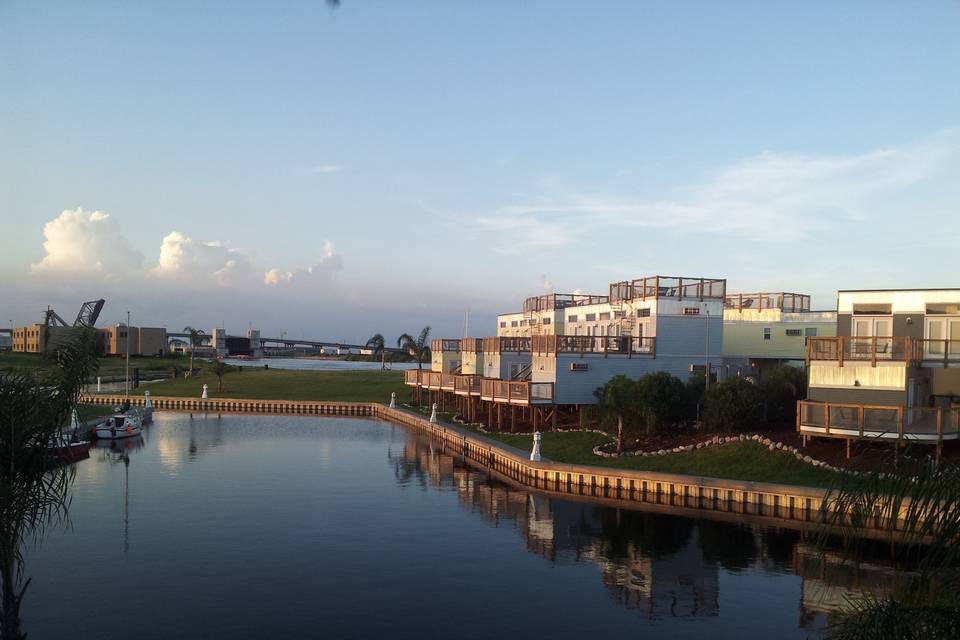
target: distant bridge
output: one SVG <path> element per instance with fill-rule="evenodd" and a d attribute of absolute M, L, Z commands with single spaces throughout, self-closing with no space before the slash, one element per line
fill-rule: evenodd
<path fill-rule="evenodd" d="M 298 339 L 284 337 L 278 338 L 261 337 L 259 340 L 261 349 L 267 350 L 280 349 L 296 350 L 301 349 L 313 349 L 334 348 L 344 350 L 353 350 L 370 349 L 367 345 L 352 344 L 338 341 L 312 340 Z M 181 342 L 190 345 L 190 333 L 183 333 L 167 332 L 167 342 Z M 210 347 L 211 336 L 206 333 L 198 337 L 198 346 Z M 398 353 L 405 353 L 402 349 L 385 346 L 384 351 Z M 246 339 L 246 336 L 227 336 L 227 338 L 239 338 Z"/>

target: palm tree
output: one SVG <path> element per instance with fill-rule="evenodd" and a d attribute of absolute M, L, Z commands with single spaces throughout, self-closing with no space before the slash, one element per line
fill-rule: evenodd
<path fill-rule="evenodd" d="M 382 334 L 378 333 L 366 341 L 365 347 L 372 349 L 372 355 L 375 359 L 378 355 L 381 360 L 381 370 L 385 370 L 385 340 Z"/>
<path fill-rule="evenodd" d="M 636 419 L 638 412 L 638 405 L 637 382 L 623 375 L 617 375 L 608 381 L 604 386 L 597 389 L 593 394 L 598 398 L 601 420 L 608 423 L 615 422 L 617 430 L 616 440 L 617 452 L 623 452 L 623 436 L 626 426 L 630 424 Z"/>
<path fill-rule="evenodd" d="M 888 469 L 845 476 L 840 485 L 827 495 L 829 517 L 818 541 L 821 548 L 826 548 L 832 535 L 839 534 L 850 556 L 856 558 L 864 540 L 858 533 L 868 528 L 885 532 L 894 545 L 892 550 L 897 561 L 906 563 L 909 570 L 896 573 L 891 594 L 877 597 L 869 595 L 850 601 L 850 607 L 829 630 L 829 636 L 835 638 L 960 638 L 960 580 L 956 568 L 960 562 L 960 465 L 955 462 L 937 464 L 928 457 L 899 457 L 896 471 L 892 473 Z"/>
<path fill-rule="evenodd" d="M 221 360 L 216 360 L 210 365 L 210 370 L 218 379 L 218 393 L 222 392 L 222 382 L 224 375 L 234 370 L 234 368 Z"/>
<path fill-rule="evenodd" d="M 183 332 L 189 334 L 190 350 L 190 376 L 192 377 L 194 369 L 194 347 L 198 344 L 202 337 L 206 335 L 204 331 L 199 329 L 195 329 L 189 325 L 183 328 Z"/>
<path fill-rule="evenodd" d="M 418 371 L 422 371 L 422 364 L 425 359 L 429 360 L 432 356 L 429 344 L 429 339 L 430 327 L 426 325 L 415 340 L 411 335 L 405 333 L 398 337 L 397 342 L 398 347 L 416 360 Z M 418 382 L 417 389 L 417 397 L 418 407 L 421 403 L 421 387 Z"/>
<path fill-rule="evenodd" d="M 83 329 L 72 340 L 59 344 L 50 355 L 51 365 L 37 372 L 0 371 L 0 638 L 23 638 L 19 615 L 22 600 L 31 580 L 25 577 L 23 558 L 25 544 L 37 541 L 49 525 L 66 520 L 69 488 L 76 470 L 71 465 L 51 465 L 47 446 L 62 439 L 61 426 L 67 423 L 88 378 L 96 372 L 98 364 L 95 352 L 95 330 Z"/>

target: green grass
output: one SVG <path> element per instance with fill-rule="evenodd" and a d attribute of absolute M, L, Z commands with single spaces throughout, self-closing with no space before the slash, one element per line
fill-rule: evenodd
<path fill-rule="evenodd" d="M 389 402 L 391 392 L 396 392 L 399 401 L 409 397 L 409 388 L 403 386 L 403 371 L 301 371 L 253 368 L 232 371 L 223 377 L 223 392 L 218 392 L 218 379 L 206 370 L 192 378 L 182 378 L 143 385 L 134 392 L 140 394 L 149 389 L 155 396 L 200 397 L 203 384 L 207 384 L 209 397 L 320 401 Z"/>
<path fill-rule="evenodd" d="M 175 367 L 185 369 L 189 367 L 189 357 L 184 356 L 152 357 L 131 356 L 130 363 L 131 371 L 135 368 L 139 368 L 141 372 L 162 370 L 167 371 Z M 42 369 L 50 366 L 51 362 L 40 354 L 3 352 L 0 355 L 0 370 L 9 369 Z M 99 370 L 97 374 L 104 377 L 125 375 L 125 358 L 121 356 L 99 357 Z M 195 367 L 202 367 L 205 361 L 196 358 Z"/>
<path fill-rule="evenodd" d="M 639 457 L 603 458 L 592 453 L 593 446 L 612 440 L 606 435 L 587 432 L 547 432 L 543 434 L 542 455 L 556 462 L 721 478 L 744 481 L 765 482 L 818 487 L 831 487 L 839 477 L 837 473 L 815 467 L 798 460 L 791 455 L 779 452 L 772 452 L 758 443 L 750 441 L 709 447 L 688 452 L 651 457 Z M 532 436 L 528 434 L 493 434 L 482 435 L 525 451 L 532 449 Z"/>

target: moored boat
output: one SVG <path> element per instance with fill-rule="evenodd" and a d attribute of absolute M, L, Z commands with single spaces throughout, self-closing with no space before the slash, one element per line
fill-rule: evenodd
<path fill-rule="evenodd" d="M 138 415 L 132 412 L 127 412 L 108 417 L 105 421 L 97 425 L 92 432 L 97 439 L 116 439 L 133 437 L 139 435 L 142 430 L 142 423 Z"/>

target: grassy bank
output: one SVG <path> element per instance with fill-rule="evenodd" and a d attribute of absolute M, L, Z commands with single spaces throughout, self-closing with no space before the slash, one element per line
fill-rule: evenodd
<path fill-rule="evenodd" d="M 836 481 L 838 474 L 806 464 L 785 453 L 772 452 L 756 442 L 743 442 L 705 448 L 688 452 L 652 457 L 603 458 L 592 454 L 593 447 L 604 442 L 610 442 L 610 438 L 602 434 L 585 432 L 547 432 L 543 434 L 542 456 L 557 462 L 731 479 L 819 487 L 829 487 Z M 523 450 L 530 450 L 532 446 L 531 434 L 482 434 L 482 435 Z"/>
<path fill-rule="evenodd" d="M 130 356 L 130 370 L 138 369 L 142 372 L 159 371 L 168 371 L 174 368 L 185 369 L 189 367 L 189 356 L 148 357 Z M 11 369 L 42 369 L 50 366 L 52 362 L 39 354 L 3 352 L 0 355 L 0 370 Z M 113 356 L 98 358 L 99 368 L 97 375 L 104 377 L 123 376 L 125 371 L 125 358 L 121 356 Z M 196 358 L 195 367 L 202 367 L 205 361 Z"/>
<path fill-rule="evenodd" d="M 142 386 L 134 392 L 140 394 L 148 388 L 156 396 L 200 397 L 203 384 L 207 384 L 209 397 L 234 397 L 239 398 L 326 401 L 389 402 L 391 392 L 397 392 L 398 398 L 407 398 L 410 390 L 402 384 L 403 376 L 402 371 L 301 371 L 257 368 L 244 368 L 230 372 L 223 377 L 223 392 L 217 392 L 218 378 L 206 370 L 192 378 L 181 378 L 153 383 Z"/>

